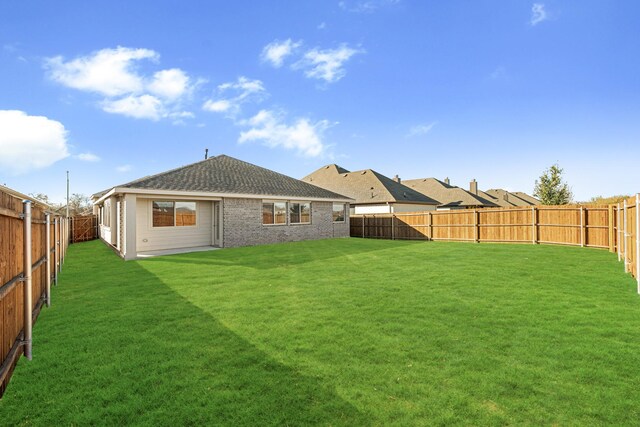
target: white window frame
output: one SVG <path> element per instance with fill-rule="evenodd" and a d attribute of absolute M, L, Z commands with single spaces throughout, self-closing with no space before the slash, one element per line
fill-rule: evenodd
<path fill-rule="evenodd" d="M 312 203 L 309 201 L 289 201 L 288 206 L 287 213 L 289 225 L 308 225 L 312 223 Z M 296 204 L 300 205 L 307 204 L 309 205 L 309 222 L 291 222 L 291 204 Z M 302 217 L 302 211 L 301 207 L 298 211 L 298 214 L 301 221 Z"/>
<path fill-rule="evenodd" d="M 345 203 L 338 203 L 334 202 L 332 205 L 332 217 L 333 223 L 344 223 L 346 222 L 347 214 L 346 215 L 347 207 L 346 209 L 347 204 Z M 335 210 L 334 207 L 337 205 L 342 205 L 342 211 L 343 219 L 341 220 L 337 220 L 333 219 Z"/>
<path fill-rule="evenodd" d="M 288 211 L 289 207 L 287 201 L 279 200 L 262 200 L 260 213 L 261 217 L 261 222 L 263 226 L 269 226 L 267 227 L 276 226 L 285 226 L 289 224 Z M 281 223 L 276 223 L 275 220 L 276 217 L 275 212 L 275 204 L 285 204 L 285 222 Z M 265 204 L 272 204 L 273 206 L 272 212 L 274 223 L 264 223 L 264 219 L 263 212 Z"/>
<path fill-rule="evenodd" d="M 181 229 L 196 228 L 199 222 L 198 206 L 198 202 L 194 200 L 177 200 L 155 199 L 151 199 L 151 201 L 149 204 L 149 224 L 151 229 L 173 229 L 177 228 Z M 173 203 L 173 209 L 174 213 L 173 218 L 173 226 L 155 226 L 153 220 L 153 212 L 154 214 L 153 205 L 157 202 L 169 202 Z M 176 203 L 195 203 L 195 225 L 176 225 Z"/>

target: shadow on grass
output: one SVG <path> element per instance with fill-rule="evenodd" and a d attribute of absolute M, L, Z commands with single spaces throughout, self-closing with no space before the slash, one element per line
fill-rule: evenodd
<path fill-rule="evenodd" d="M 181 264 L 238 266 L 264 270 L 287 265 L 298 265 L 344 257 L 358 258 L 361 254 L 387 250 L 401 246 L 421 244 L 428 244 L 427 242 L 411 241 L 398 241 L 349 238 L 340 240 L 344 244 L 338 245 L 334 244 L 337 239 L 298 242 L 237 248 L 229 248 L 221 250 L 180 254 L 145 259 L 144 262 L 163 262 Z M 335 248 L 339 248 L 338 253 Z"/>
<path fill-rule="evenodd" d="M 45 310 L 34 332 L 34 361 L 21 361 L 6 395 L 0 404 L 3 421 L 9 424 L 75 424 L 222 425 L 368 425 L 372 422 L 318 378 L 307 376 L 271 357 L 180 296 L 135 262 L 122 262 L 98 241 L 72 246 L 51 310 Z M 32 402 L 47 402 L 47 411 L 36 409 Z"/>

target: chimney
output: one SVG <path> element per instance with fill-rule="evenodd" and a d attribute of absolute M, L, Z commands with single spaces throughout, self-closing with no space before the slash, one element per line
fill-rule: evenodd
<path fill-rule="evenodd" d="M 446 177 L 444 181 L 446 183 L 444 184 L 450 185 L 450 181 L 448 177 Z"/>
<path fill-rule="evenodd" d="M 401 177 L 400 179 L 399 175 L 396 174 L 393 179 L 393 181 L 398 182 L 396 183 L 401 183 Z"/>
<path fill-rule="evenodd" d="M 474 178 L 470 183 L 470 193 L 475 194 L 473 195 L 478 195 L 478 187 L 477 182 Z"/>
<path fill-rule="evenodd" d="M 506 202 L 510 201 L 508 199 L 508 192 L 505 191 L 503 195 L 503 196 L 504 201 L 508 201 Z"/>
<path fill-rule="evenodd" d="M 204 158 L 205 160 L 208 159 L 208 148 L 205 148 L 205 156 Z"/>

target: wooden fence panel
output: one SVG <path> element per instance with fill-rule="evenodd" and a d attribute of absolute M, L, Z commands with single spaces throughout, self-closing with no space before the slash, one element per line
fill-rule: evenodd
<path fill-rule="evenodd" d="M 23 352 L 24 322 L 25 303 L 24 298 L 25 287 L 27 282 L 22 280 L 25 274 L 24 267 L 24 234 L 25 226 L 23 196 L 8 189 L 0 189 L 0 398 L 4 392 L 19 357 Z M 31 210 L 31 280 L 32 300 L 27 308 L 32 310 L 34 322 L 47 295 L 47 279 L 55 270 L 54 262 L 47 266 L 46 256 L 56 245 L 52 237 L 51 246 L 47 247 L 46 211 L 43 206 L 34 203 Z M 58 238 L 60 243 L 58 252 L 63 253 L 68 244 L 68 236 L 60 234 Z"/>
<path fill-rule="evenodd" d="M 638 255 L 640 243 L 638 235 L 638 222 L 640 214 L 635 197 L 626 200 L 625 204 L 606 206 L 539 206 L 523 208 L 489 208 L 474 210 L 431 211 L 408 213 L 365 215 L 352 215 L 350 219 L 352 237 L 388 239 L 432 240 L 558 244 L 607 249 L 618 253 L 619 259 L 625 262 L 625 269 L 638 279 Z M 640 294 L 640 279 L 637 287 Z"/>
<path fill-rule="evenodd" d="M 84 216 L 77 216 L 70 218 L 70 237 L 71 243 L 74 243 L 94 240 L 98 238 L 98 230 L 97 215 L 86 215 Z"/>

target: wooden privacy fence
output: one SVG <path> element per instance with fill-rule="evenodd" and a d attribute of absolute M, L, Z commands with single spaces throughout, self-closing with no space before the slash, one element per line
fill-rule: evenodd
<path fill-rule="evenodd" d="M 21 354 L 31 360 L 32 352 L 32 326 L 38 315 L 43 304 L 51 305 L 50 282 L 56 283 L 68 245 L 68 220 L 47 212 L 44 207 L 18 197 L 19 193 L 14 193 L 0 189 L 0 398 L 4 392 L 14 368 Z"/>
<path fill-rule="evenodd" d="M 76 243 L 98 239 L 98 230 L 97 215 L 85 215 L 83 216 L 75 216 L 70 218 L 70 243 Z"/>
<path fill-rule="evenodd" d="M 482 242 L 496 242 L 567 245 L 607 249 L 612 252 L 618 252 L 619 259 L 624 261 L 625 269 L 638 279 L 638 293 L 640 293 L 640 276 L 638 272 L 638 253 L 640 253 L 640 237 L 637 231 L 640 227 L 640 194 L 617 205 L 603 206 L 535 206 L 519 208 L 492 208 L 387 214 L 354 215 L 350 216 L 350 233 L 351 237 L 412 240 L 436 240 Z"/>

